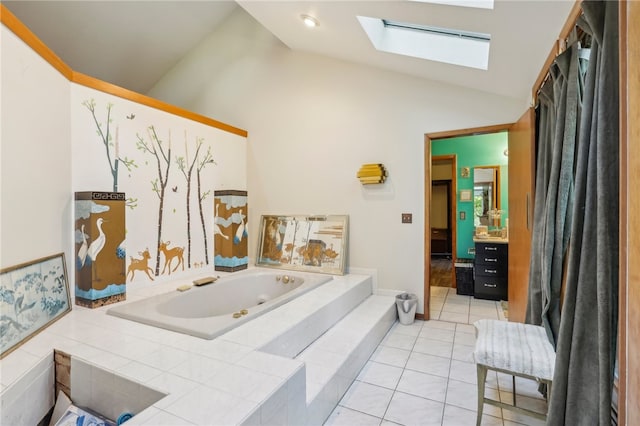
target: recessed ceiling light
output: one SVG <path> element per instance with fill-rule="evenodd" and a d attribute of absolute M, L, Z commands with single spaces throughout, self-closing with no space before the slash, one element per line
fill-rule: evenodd
<path fill-rule="evenodd" d="M 310 28 L 313 28 L 319 26 L 319 23 L 317 19 L 309 15 L 304 14 L 300 16 L 306 26 Z"/>

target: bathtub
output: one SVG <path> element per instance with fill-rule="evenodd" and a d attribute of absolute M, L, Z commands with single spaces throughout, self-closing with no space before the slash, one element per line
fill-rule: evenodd
<path fill-rule="evenodd" d="M 141 300 L 112 307 L 107 310 L 107 314 L 174 331 L 206 339 L 212 339 L 314 288 L 332 279 L 330 275 L 316 274 L 254 268 L 220 278 L 213 283 L 202 286 L 193 286 L 190 290 L 182 292 L 175 290 Z"/>

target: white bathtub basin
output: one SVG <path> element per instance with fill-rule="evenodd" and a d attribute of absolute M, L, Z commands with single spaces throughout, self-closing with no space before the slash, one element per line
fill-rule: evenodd
<path fill-rule="evenodd" d="M 221 278 L 214 283 L 199 287 L 195 287 L 185 292 L 173 291 L 138 301 L 115 306 L 107 310 L 108 314 L 154 326 L 207 339 L 211 339 L 288 301 L 332 279 L 330 275 L 293 272 L 255 268 Z"/>

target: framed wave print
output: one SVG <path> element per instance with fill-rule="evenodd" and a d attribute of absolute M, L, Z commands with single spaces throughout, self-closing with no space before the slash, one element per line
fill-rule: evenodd
<path fill-rule="evenodd" d="M 2 269 L 0 275 L 0 359 L 19 347 L 23 343 L 66 314 L 71 311 L 71 307 L 64 253 L 60 253 L 30 262 Z"/>

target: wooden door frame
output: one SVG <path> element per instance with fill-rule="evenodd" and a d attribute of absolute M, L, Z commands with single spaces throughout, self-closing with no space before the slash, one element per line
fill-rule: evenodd
<path fill-rule="evenodd" d="M 637 142 L 640 138 L 640 124 L 636 118 L 640 116 L 640 102 L 637 95 L 640 91 L 638 80 L 640 76 L 640 59 L 637 54 L 640 41 L 640 30 L 636 25 L 632 25 L 640 16 L 640 3 L 629 1 L 621 1 L 619 13 L 620 55 L 620 192 L 619 291 L 619 332 L 618 355 L 619 381 L 617 381 L 618 391 L 618 425 L 637 424 L 640 419 L 640 358 L 637 351 L 640 346 L 640 314 L 638 308 L 640 304 L 640 291 L 637 285 L 630 285 L 640 280 L 640 266 L 637 260 L 640 255 L 640 217 L 637 213 L 640 208 L 640 202 L 637 197 L 630 196 L 631 191 L 640 184 L 640 177 L 637 172 L 640 167 L 640 149 Z"/>
<path fill-rule="evenodd" d="M 424 176 L 425 188 L 424 215 L 425 219 L 424 246 L 424 268 L 423 291 L 424 309 L 423 320 L 430 320 L 430 291 L 431 269 L 430 263 L 431 251 L 430 231 L 431 227 L 431 216 L 430 212 L 432 171 L 431 167 L 433 156 L 432 158 L 431 141 L 439 139 L 445 139 L 457 137 L 496 133 L 509 130 L 514 123 L 503 124 L 431 133 L 424 134 L 425 148 L 424 147 L 425 156 L 425 178 Z M 456 230 L 457 202 L 457 164 L 455 164 L 455 168 L 452 178 L 452 191 L 454 194 L 452 206 L 453 223 L 452 228 Z M 452 234 L 452 261 L 455 261 L 457 248 L 456 241 Z"/>

